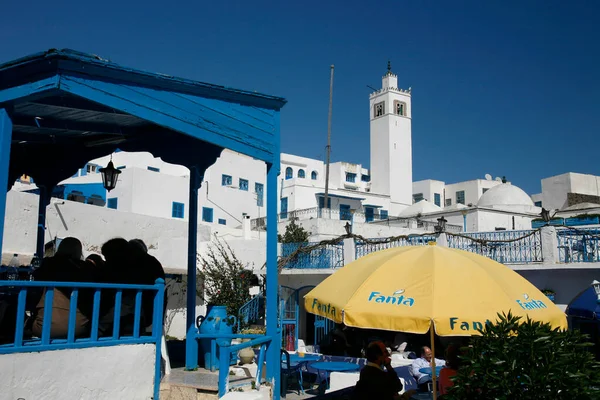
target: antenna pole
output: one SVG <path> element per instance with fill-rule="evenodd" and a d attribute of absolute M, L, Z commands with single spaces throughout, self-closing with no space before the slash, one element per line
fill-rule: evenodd
<path fill-rule="evenodd" d="M 328 203 L 329 187 L 330 160 L 331 144 L 331 136 L 332 114 L 332 106 L 333 88 L 334 68 L 334 64 L 329 67 L 331 71 L 330 80 L 329 106 L 328 119 L 327 145 L 326 148 L 326 168 L 325 185 L 324 204 L 324 208 L 329 209 Z"/>

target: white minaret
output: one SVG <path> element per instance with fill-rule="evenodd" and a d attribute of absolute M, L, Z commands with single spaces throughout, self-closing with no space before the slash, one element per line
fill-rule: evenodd
<path fill-rule="evenodd" d="M 388 71 L 382 79 L 382 89 L 370 94 L 370 158 L 371 192 L 375 194 L 384 194 L 390 196 L 391 204 L 389 212 L 390 217 L 395 216 L 403 209 L 412 204 L 412 173 L 411 104 L 411 89 L 405 90 L 399 89 L 397 75 L 392 73 L 390 64 L 388 61 Z"/>

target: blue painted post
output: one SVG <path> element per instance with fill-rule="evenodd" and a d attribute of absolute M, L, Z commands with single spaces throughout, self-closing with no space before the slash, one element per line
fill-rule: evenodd
<path fill-rule="evenodd" d="M 467 214 L 463 214 L 463 232 L 467 232 Z"/>
<path fill-rule="evenodd" d="M 49 197 L 50 190 L 44 185 L 40 185 L 39 188 L 38 218 L 37 234 L 36 249 L 36 254 L 41 260 L 44 256 L 45 238 L 46 209 L 50 201 L 50 195 Z"/>
<path fill-rule="evenodd" d="M 228 392 L 229 380 L 229 367 L 230 353 L 229 349 L 230 343 L 226 340 L 218 340 L 219 360 L 219 377 L 218 390 L 219 398 L 223 397 Z"/>
<path fill-rule="evenodd" d="M 188 252 L 187 295 L 186 334 L 186 370 L 195 370 L 198 366 L 198 345 L 196 337 L 197 332 L 196 323 L 196 286 L 197 244 L 198 200 L 198 190 L 201 182 L 201 178 L 197 167 L 191 167 L 190 172 L 189 203 L 188 230 Z"/>
<path fill-rule="evenodd" d="M 277 325 L 278 313 L 278 273 L 277 250 L 278 243 L 277 234 L 277 182 L 280 166 L 278 152 L 273 164 L 267 166 L 268 170 L 267 175 L 267 244 L 266 259 L 267 263 L 266 282 L 266 300 L 267 304 L 266 315 L 266 334 L 272 338 L 267 349 L 267 354 L 266 377 L 267 381 L 273 385 L 273 399 L 279 399 L 280 389 L 280 361 L 281 333 L 278 329 Z"/>
<path fill-rule="evenodd" d="M 12 132 L 12 122 L 8 114 L 5 109 L 0 108 L 0 190 L 2 194 L 0 197 L 0 255 L 2 248 L 5 216 L 6 200 L 6 192 L 8 189 L 8 179 L 10 155 Z"/>
<path fill-rule="evenodd" d="M 159 399 L 160 389 L 162 358 L 161 351 L 163 331 L 163 324 L 164 318 L 163 314 L 164 294 L 164 280 L 160 278 L 155 281 L 155 286 L 159 286 L 158 287 L 154 300 L 154 305 L 152 327 L 153 332 L 152 333 L 155 340 L 155 344 L 156 348 L 155 353 L 155 370 L 154 393 L 154 399 Z"/>

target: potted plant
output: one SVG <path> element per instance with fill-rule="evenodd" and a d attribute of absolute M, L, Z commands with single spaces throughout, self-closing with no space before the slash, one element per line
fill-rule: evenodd
<path fill-rule="evenodd" d="M 556 294 L 554 290 L 545 288 L 547 289 L 545 289 L 542 290 L 542 293 L 545 295 L 553 302 L 555 301 L 555 296 Z"/>
<path fill-rule="evenodd" d="M 259 346 L 251 346 L 253 347 L 248 347 L 241 349 L 238 353 L 238 357 L 240 361 L 240 365 L 251 364 L 254 360 L 255 355 L 254 348 Z M 264 334 L 266 330 L 259 328 L 252 329 L 248 328 L 250 329 L 245 329 L 241 330 L 240 334 Z M 242 342 L 246 342 L 252 340 L 251 339 L 242 339 Z"/>

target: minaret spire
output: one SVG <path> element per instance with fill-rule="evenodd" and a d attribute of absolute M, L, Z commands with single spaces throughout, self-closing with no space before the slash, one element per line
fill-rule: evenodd
<path fill-rule="evenodd" d="M 392 74 L 391 67 L 391 62 L 392 61 L 388 60 L 387 65 L 387 74 L 390 75 Z"/>

